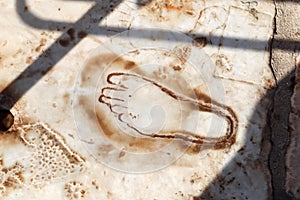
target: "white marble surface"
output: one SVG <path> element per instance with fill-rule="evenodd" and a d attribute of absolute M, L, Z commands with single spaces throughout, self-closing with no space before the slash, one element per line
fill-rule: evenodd
<path fill-rule="evenodd" d="M 2 90 L 29 66 L 40 66 L 44 69 L 54 64 L 53 68 L 25 93 L 12 109 L 16 117 L 16 122 L 9 135 L 0 135 L 0 153 L 3 159 L 2 168 L 8 168 L 0 176 L 1 199 L 77 199 L 191 199 L 202 194 L 208 186 L 216 199 L 230 199 L 234 196 L 238 199 L 267 199 L 270 194 L 268 169 L 259 161 L 261 150 L 261 141 L 268 102 L 260 102 L 267 91 L 275 84 L 269 65 L 269 52 L 266 50 L 273 31 L 274 6 L 271 1 L 260 1 L 256 3 L 241 3 L 241 1 L 196 1 L 170 1 L 164 0 L 154 1 L 142 7 L 137 6 L 136 1 L 124 1 L 99 22 L 94 20 L 104 13 L 105 4 L 101 4 L 84 20 L 76 24 L 74 32 L 69 28 L 97 3 L 86 1 L 53 1 L 27 0 L 28 7 L 22 9 L 21 16 L 16 11 L 16 1 L 0 0 L 1 19 L 0 44 L 0 89 Z M 131 30 L 153 28 L 165 31 L 183 32 L 207 36 L 197 48 L 210 60 L 209 78 L 205 81 L 185 75 L 184 80 L 189 80 L 192 88 L 203 84 L 209 85 L 208 90 L 214 90 L 214 80 L 222 83 L 222 99 L 215 100 L 232 108 L 239 121 L 239 125 L 236 142 L 228 149 L 202 151 L 196 154 L 183 153 L 178 160 L 160 165 L 160 154 L 155 154 L 153 166 L 164 167 L 160 170 L 142 165 L 138 175 L 130 167 L 133 161 L 127 155 L 132 152 L 139 153 L 146 151 L 155 152 L 152 143 L 139 138 L 134 139 L 137 149 L 123 149 L 119 142 L 118 152 L 112 152 L 109 139 L 105 143 L 97 136 L 103 132 L 91 132 L 89 126 L 85 129 L 81 122 L 87 121 L 90 116 L 96 122 L 95 113 L 78 115 L 78 106 L 93 108 L 96 99 L 80 101 L 80 96 L 76 92 L 76 82 L 82 78 L 82 70 L 88 67 L 89 61 L 94 55 L 96 65 L 102 71 L 105 66 L 100 66 L 105 62 L 99 53 L 99 45 L 111 44 L 111 36 L 117 34 L 116 29 Z M 146 40 L 141 37 L 133 38 L 120 37 L 117 45 L 137 42 L 139 47 L 152 45 L 157 48 L 169 46 L 169 53 L 173 54 L 177 43 L 182 45 L 182 41 L 172 41 Z M 32 73 L 17 82 L 17 88 L 13 93 L 19 93 L 31 83 Z M 165 74 L 171 78 L 178 75 L 178 78 L 165 83 L 172 85 L 183 75 L 166 70 Z M 114 167 L 110 166 L 108 160 L 100 160 L 114 153 Z M 29 17 L 29 12 L 40 19 L 53 21 L 41 23 Z M 118 164 L 129 167 L 126 172 L 119 171 Z M 154 61 L 149 56 L 142 60 L 146 65 Z M 37 59 L 46 51 L 51 46 L 51 50 L 45 58 Z M 70 48 L 85 33 L 89 34 L 75 46 Z M 37 26 L 32 27 L 22 20 L 22 16 Z M 215 179 L 220 179 L 217 187 L 211 184 Z M 56 41 L 67 30 L 66 38 Z M 97 27 L 109 27 L 105 33 Z M 162 141 L 156 145 L 165 145 L 166 141 Z M 145 70 L 138 67 L 133 72 Z M 77 31 L 84 26 L 84 33 Z M 64 52 L 68 53 L 56 62 Z M 91 92 L 93 85 L 87 85 Z M 144 171 L 143 167 L 148 168 L 150 172 Z M 94 95 L 100 95 L 98 89 Z M 170 65 L 170 61 L 162 60 Z M 128 146 L 125 141 L 121 145 Z M 189 89 L 183 88 L 182 93 Z M 114 117 L 107 114 L 107 118 Z M 35 72 L 37 77 L 40 72 Z M 172 147 L 174 151 L 179 149 Z M 253 113 L 259 107 L 258 111 Z"/>

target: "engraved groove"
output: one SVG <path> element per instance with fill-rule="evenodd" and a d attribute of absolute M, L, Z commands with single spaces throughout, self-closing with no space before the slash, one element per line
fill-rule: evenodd
<path fill-rule="evenodd" d="M 125 124 L 130 128 L 141 135 L 154 138 L 179 139 L 193 143 L 207 146 L 212 147 L 216 149 L 228 148 L 234 144 L 236 140 L 237 131 L 238 127 L 238 120 L 233 110 L 229 107 L 209 98 L 209 97 L 204 94 L 198 95 L 196 99 L 191 98 L 184 95 L 179 94 L 148 78 L 136 74 L 121 72 L 113 72 L 108 75 L 106 81 L 110 84 L 115 86 L 120 87 L 124 89 L 129 89 L 125 85 L 113 81 L 112 78 L 117 77 L 132 77 L 137 79 L 141 79 L 159 88 L 163 92 L 176 100 L 181 101 L 192 103 L 194 105 L 201 111 L 206 112 L 210 112 L 216 115 L 225 119 L 228 125 L 226 131 L 225 135 L 217 138 L 200 136 L 190 132 L 185 131 L 181 131 L 161 132 L 158 134 L 148 134 L 141 131 L 140 130 L 124 120 L 122 117 L 125 113 L 118 113 L 113 110 L 113 106 L 120 106 L 124 108 L 128 108 L 126 106 L 118 105 L 113 105 L 109 102 L 105 102 L 103 98 L 107 96 L 103 94 L 105 90 L 120 90 L 116 88 L 105 87 L 101 90 L 102 92 L 99 98 L 99 102 L 107 105 L 112 113 L 116 114 L 119 121 Z M 125 102 L 120 99 L 116 98 L 118 101 Z M 112 96 L 108 99 L 114 99 Z M 207 99 L 210 99 L 210 102 L 207 102 Z"/>

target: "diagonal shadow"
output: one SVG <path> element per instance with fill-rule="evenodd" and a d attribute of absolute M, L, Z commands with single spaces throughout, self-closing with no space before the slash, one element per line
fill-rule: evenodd
<path fill-rule="evenodd" d="M 51 20 L 47 20 L 41 19 L 36 16 L 30 12 L 23 12 L 26 5 L 25 0 L 18 0 L 16 5 L 18 14 L 25 23 L 30 26 L 39 29 L 57 31 L 57 29 L 63 29 L 63 27 L 70 27 L 74 25 L 73 23 L 55 21 Z M 232 48 L 247 49 L 251 49 L 263 51 L 266 51 L 265 44 L 269 41 L 261 40 L 254 40 L 245 38 L 229 37 L 225 37 L 226 43 L 222 44 L 222 46 Z M 92 24 L 93 28 L 87 34 L 94 35 L 103 35 L 112 36 L 116 34 L 129 30 L 125 27 L 103 26 L 99 26 L 96 24 Z M 292 51 L 295 50 L 287 45 L 289 44 L 300 45 L 300 42 L 296 40 L 276 39 L 278 45 L 273 45 L 272 48 L 275 49 L 279 49 L 287 51 Z M 193 38 L 209 38 L 213 41 L 219 40 L 221 36 L 217 36 L 205 34 L 192 34 L 187 32 L 183 33 Z M 169 30 L 165 30 L 154 28 L 143 28 L 143 31 L 148 32 L 166 34 L 175 34 L 176 32 Z M 147 1 L 140 0 L 136 1 L 139 6 L 144 6 L 151 2 L 150 0 Z M 79 28 L 87 30 L 91 26 L 90 21 L 89 23 L 85 23 Z M 134 32 L 140 30 L 142 29 L 131 28 L 130 30 Z M 125 37 L 137 37 L 137 35 L 133 34 Z M 178 42 L 177 38 L 173 40 L 169 40 L 169 42 Z M 239 41 L 239 45 L 235 45 L 237 40 Z M 252 44 L 247 46 L 242 44 Z M 220 45 L 218 44 L 209 44 L 212 45 Z M 77 1 L 83 1 L 81 0 L 74 0 Z M 141 3 L 145 1 L 147 3 Z M 139 34 L 138 37 L 142 37 Z M 88 0 L 93 1 L 95 0 Z"/>
<path fill-rule="evenodd" d="M 62 35 L 31 64 L 12 82 L 0 93 L 3 95 L 8 96 L 12 98 L 12 102 L 6 106 L 12 108 L 17 101 L 31 88 L 66 55 L 70 51 L 86 36 L 85 34 L 81 35 L 78 39 L 74 40 L 63 48 L 61 48 L 60 42 L 63 41 L 71 35 L 75 30 L 78 31 L 85 30 L 86 25 L 92 26 L 96 26 L 118 6 L 123 0 L 116 0 L 112 1 L 108 0 L 104 0 L 102 1 L 95 1 L 95 5 L 88 10 L 77 22 L 71 24 L 65 23 L 58 24 L 59 27 L 61 25 L 69 28 L 62 34 Z M 53 27 L 53 23 L 38 19 L 28 12 L 24 12 L 24 8 L 28 8 L 25 0 L 17 0 L 16 3 L 17 13 L 21 16 L 23 21 L 28 24 L 37 26 L 44 29 L 49 29 L 46 27 Z M 56 53 L 58 48 L 60 53 Z M 56 56 L 52 56 L 53 53 Z M 45 59 L 47 62 L 46 64 Z"/>
<path fill-rule="evenodd" d="M 255 199 L 253 196 L 260 190 L 264 190 L 265 185 L 257 185 L 250 181 L 254 178 L 259 179 L 269 172 L 262 169 L 270 168 L 271 177 L 265 177 L 270 190 L 266 190 L 269 199 L 287 200 L 291 200 L 295 199 L 292 195 L 286 192 L 285 187 L 286 176 L 285 169 L 285 152 L 282 150 L 288 147 L 283 148 L 273 143 L 275 139 L 280 138 L 280 134 L 289 134 L 287 129 L 288 125 L 288 119 L 291 107 L 290 99 L 293 92 L 293 82 L 295 74 L 295 69 L 291 73 L 279 82 L 276 88 L 268 90 L 255 107 L 246 129 L 246 141 L 244 145 L 237 153 L 234 157 L 208 186 L 200 196 L 194 198 L 195 200 L 222 199 Z M 256 124 L 260 120 L 265 120 L 265 127 L 261 127 L 262 135 L 262 141 L 260 145 L 257 149 L 261 149 L 261 151 L 257 153 L 253 147 L 250 151 L 250 148 L 253 138 L 251 138 L 253 129 L 251 128 L 252 123 Z M 265 107 L 269 107 L 266 119 L 258 117 L 264 115 L 263 111 Z M 252 196 L 246 196 L 245 191 L 252 190 Z M 271 154 L 268 154 L 270 143 L 272 141 Z M 259 189 L 253 193 L 254 188 L 256 188 L 259 187 Z M 247 155 L 243 154 L 248 149 Z"/>
<path fill-rule="evenodd" d="M 37 17 L 32 13 L 28 11 L 28 5 L 26 4 L 26 0 L 16 0 L 16 11 L 23 21 L 30 26 L 38 29 L 49 30 L 62 30 L 68 27 L 68 30 L 66 31 L 30 65 L 4 89 L 1 94 L 12 98 L 11 104 L 6 108 L 12 108 L 15 103 L 31 88 L 70 51 L 88 34 L 97 35 L 113 35 L 128 30 L 127 28 L 113 27 L 102 27 L 98 25 L 102 20 L 114 10 L 123 0 L 116 0 L 112 1 L 104 0 L 100 1 L 96 0 L 88 0 L 95 2 L 95 5 L 90 9 L 75 23 L 60 22 L 49 20 L 44 20 Z M 271 41 L 253 40 L 242 38 L 225 37 L 222 41 L 226 41 L 221 45 L 232 48 L 251 49 L 266 51 L 266 43 Z M 300 41 L 294 41 L 282 39 L 276 40 L 273 44 L 272 49 L 280 49 L 288 51 L 294 51 L 294 45 L 300 45 Z M 75 30 L 84 33 L 76 40 L 64 48 L 61 48 L 59 43 L 69 36 L 71 31 Z M 184 33 L 188 36 L 195 38 L 210 38 L 210 40 L 220 40 L 219 36 L 208 35 L 204 34 L 196 34 Z M 141 31 L 161 34 L 165 33 L 168 34 L 176 33 L 174 31 L 157 29 L 144 29 Z M 140 7 L 152 1 L 150 0 L 146 1 L 138 0 L 137 3 Z M 173 40 L 169 40 L 169 42 L 178 42 L 178 38 L 174 38 Z M 60 53 L 56 53 L 56 56 L 51 56 L 58 48 Z M 137 37 L 134 33 L 130 35 L 126 35 L 126 37 Z M 140 30 L 132 28 L 132 32 Z M 23 10 L 27 8 L 27 13 Z M 43 62 L 47 60 L 47 65 Z M 220 45 L 216 43 L 211 45 Z M 235 42 L 238 40 L 239 45 Z M 139 33 L 138 37 L 142 37 Z M 90 31 L 86 33 L 87 30 L 91 30 Z"/>

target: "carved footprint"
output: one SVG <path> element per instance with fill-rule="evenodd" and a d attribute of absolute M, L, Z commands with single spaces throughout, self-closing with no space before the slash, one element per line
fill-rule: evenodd
<path fill-rule="evenodd" d="M 238 121 L 236 116 L 232 109 L 211 99 L 204 94 L 199 93 L 195 99 L 178 93 L 164 86 L 157 82 L 146 77 L 131 73 L 119 72 L 113 72 L 108 75 L 106 80 L 109 85 L 110 86 L 102 88 L 99 102 L 108 106 L 110 110 L 116 117 L 119 121 L 140 135 L 147 137 L 155 138 L 178 139 L 190 142 L 195 144 L 208 146 L 216 149 L 227 148 L 231 146 L 235 142 L 238 125 Z M 225 119 L 227 123 L 226 133 L 220 137 L 206 137 L 198 135 L 192 132 L 182 130 L 160 131 L 165 115 L 164 111 L 156 107 L 152 113 L 150 112 L 151 117 L 150 123 L 145 124 L 145 116 L 146 114 L 139 110 L 149 106 L 150 105 L 154 108 L 162 102 L 165 104 L 168 103 L 163 98 L 151 98 L 151 94 L 161 92 L 166 98 L 173 99 L 173 102 L 180 102 L 192 104 L 198 111 L 209 112 Z M 138 112 L 132 112 L 131 108 L 129 108 L 130 101 L 133 101 L 137 104 L 134 104 Z M 148 90 L 149 95 L 145 95 L 144 91 Z M 169 103 L 170 107 L 174 106 Z"/>

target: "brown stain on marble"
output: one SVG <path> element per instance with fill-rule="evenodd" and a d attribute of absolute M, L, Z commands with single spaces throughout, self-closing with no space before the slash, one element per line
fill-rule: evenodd
<path fill-rule="evenodd" d="M 108 54 L 103 54 L 95 56 L 89 60 L 85 66 L 85 73 L 83 73 L 81 77 L 82 83 L 84 83 L 88 81 L 90 77 L 85 74 L 94 74 L 100 70 L 105 70 L 105 68 L 110 67 L 111 69 L 126 70 L 130 70 L 137 69 L 138 67 L 138 65 L 134 62 L 129 60 L 125 60 L 117 55 L 112 53 L 106 53 Z"/>
<path fill-rule="evenodd" d="M 120 69 L 129 70 L 127 71 L 134 69 L 138 67 L 136 63 L 132 61 L 123 59 L 124 58 L 118 57 L 117 59 L 112 62 L 112 64 L 117 65 L 117 67 L 119 67 Z"/>
<path fill-rule="evenodd" d="M 28 64 L 32 63 L 33 59 L 32 56 L 28 56 L 30 57 L 27 57 L 26 62 L 26 64 Z"/>
<path fill-rule="evenodd" d="M 91 101 L 85 98 L 87 97 L 83 96 L 78 96 L 78 104 L 85 107 L 86 109 L 85 108 L 86 113 L 89 118 L 89 119 L 93 120 L 96 116 L 95 115 L 95 111 L 94 113 L 93 107 L 90 102 Z"/>
<path fill-rule="evenodd" d="M 71 28 L 67 30 L 67 34 L 69 35 L 71 41 L 75 40 L 75 29 Z"/>
<path fill-rule="evenodd" d="M 82 39 L 86 37 L 88 34 L 88 33 L 84 31 L 80 31 L 78 32 L 73 28 L 71 28 L 67 30 L 66 33 L 65 37 L 59 40 L 58 42 L 61 46 L 65 47 L 69 46 L 70 43 L 76 40 L 76 38 Z"/>
<path fill-rule="evenodd" d="M 134 63 L 136 62 L 128 61 L 127 62 L 124 67 L 124 69 L 129 70 L 136 68 L 138 66 Z"/>
<path fill-rule="evenodd" d="M 113 145 L 111 144 L 107 144 L 109 145 L 103 145 L 99 146 L 98 151 L 99 149 L 99 155 L 104 155 L 109 154 L 109 152 L 113 151 L 115 149 Z"/>
<path fill-rule="evenodd" d="M 187 15 L 192 16 L 196 13 L 193 7 L 193 5 L 191 1 L 187 0 L 180 1 L 166 0 L 162 0 L 160 1 L 154 1 L 150 2 L 147 6 L 145 6 L 148 11 L 153 14 L 159 19 L 164 19 L 164 17 L 161 13 L 164 11 L 171 12 L 176 12 L 180 15 L 184 14 Z"/>
<path fill-rule="evenodd" d="M 70 100 L 70 94 L 69 93 L 65 93 L 63 96 L 63 100 L 65 104 L 69 104 Z"/>
<path fill-rule="evenodd" d="M 177 71 L 181 71 L 182 69 L 179 65 L 175 65 L 171 67 L 174 69 L 172 70 Z"/>
<path fill-rule="evenodd" d="M 20 55 L 25 53 L 21 50 L 23 49 L 19 49 L 15 52 L 17 53 L 14 53 L 12 57 L 15 58 L 16 58 Z"/>
<path fill-rule="evenodd" d="M 194 92 L 196 96 L 197 99 L 199 100 L 203 100 L 205 103 L 210 104 L 211 104 L 212 100 L 210 96 L 204 93 L 199 89 L 198 88 L 194 88 Z"/>
<path fill-rule="evenodd" d="M 123 148 L 120 152 L 118 157 L 119 159 L 125 156 L 126 154 L 125 148 L 124 150 Z"/>
<path fill-rule="evenodd" d="M 36 52 L 40 52 L 40 51 L 46 44 L 47 40 L 45 38 L 41 38 L 39 46 L 38 45 L 35 49 Z"/>
<path fill-rule="evenodd" d="M 61 39 L 58 41 L 61 46 L 66 47 L 70 44 L 70 40 L 67 38 L 63 38 L 65 39 Z"/>
<path fill-rule="evenodd" d="M 191 155 L 200 153 L 204 148 L 203 145 L 199 144 L 192 144 L 192 143 L 179 140 L 175 142 L 175 144 L 178 150 L 185 153 L 186 154 L 187 154 Z"/>
<path fill-rule="evenodd" d="M 0 171 L 6 175 L 2 175 L 1 186 L 1 188 L 2 190 L 0 195 L 3 197 L 7 195 L 13 190 L 15 190 L 19 188 L 22 188 L 23 185 L 25 180 L 23 175 L 24 167 L 20 164 L 17 162 L 13 165 L 9 167 L 5 167 L 4 164 L 6 163 L 4 163 L 2 158 L 0 158 Z"/>
<path fill-rule="evenodd" d="M 208 45 L 206 44 L 211 44 L 211 42 L 205 37 L 197 37 L 193 39 L 192 44 L 192 45 L 196 47 L 203 48 L 206 46 Z"/>
<path fill-rule="evenodd" d="M 82 39 L 83 38 L 87 36 L 89 34 L 87 32 L 83 31 L 79 31 L 77 35 L 77 37 Z"/>
<path fill-rule="evenodd" d="M 89 60 L 85 66 L 84 71 L 86 73 L 82 73 L 81 78 L 82 83 L 83 83 L 87 82 L 89 78 L 90 77 L 85 74 L 93 74 L 98 71 L 101 70 L 105 69 L 108 65 L 109 64 L 118 57 L 118 56 L 114 54 L 109 54 L 103 54 L 95 56 L 90 59 Z"/>
<path fill-rule="evenodd" d="M 157 139 L 149 138 L 138 138 L 133 136 L 127 135 L 128 134 L 122 132 L 118 127 L 114 127 L 114 124 L 110 122 L 110 120 L 114 120 L 112 116 L 103 115 L 102 116 L 103 112 L 98 112 L 96 113 L 98 121 L 103 133 L 108 139 L 114 143 L 115 143 L 120 147 L 125 147 L 128 152 L 132 151 L 141 152 L 148 152 L 155 151 L 166 145 L 170 143 L 170 141 L 165 141 Z"/>
<path fill-rule="evenodd" d="M 273 89 L 274 88 L 276 84 L 274 80 L 272 79 L 263 77 L 265 78 L 263 78 L 264 86 L 266 89 Z"/>
<path fill-rule="evenodd" d="M 12 146 L 18 144 L 22 143 L 21 142 L 21 141 L 19 137 L 16 133 L 10 132 L 12 133 L 2 133 L 0 132 L 1 133 L 0 136 L 0 141 L 1 145 L 6 146 Z"/>
<path fill-rule="evenodd" d="M 28 12 L 29 11 L 29 7 L 27 6 L 25 6 L 23 10 L 23 12 Z"/>

